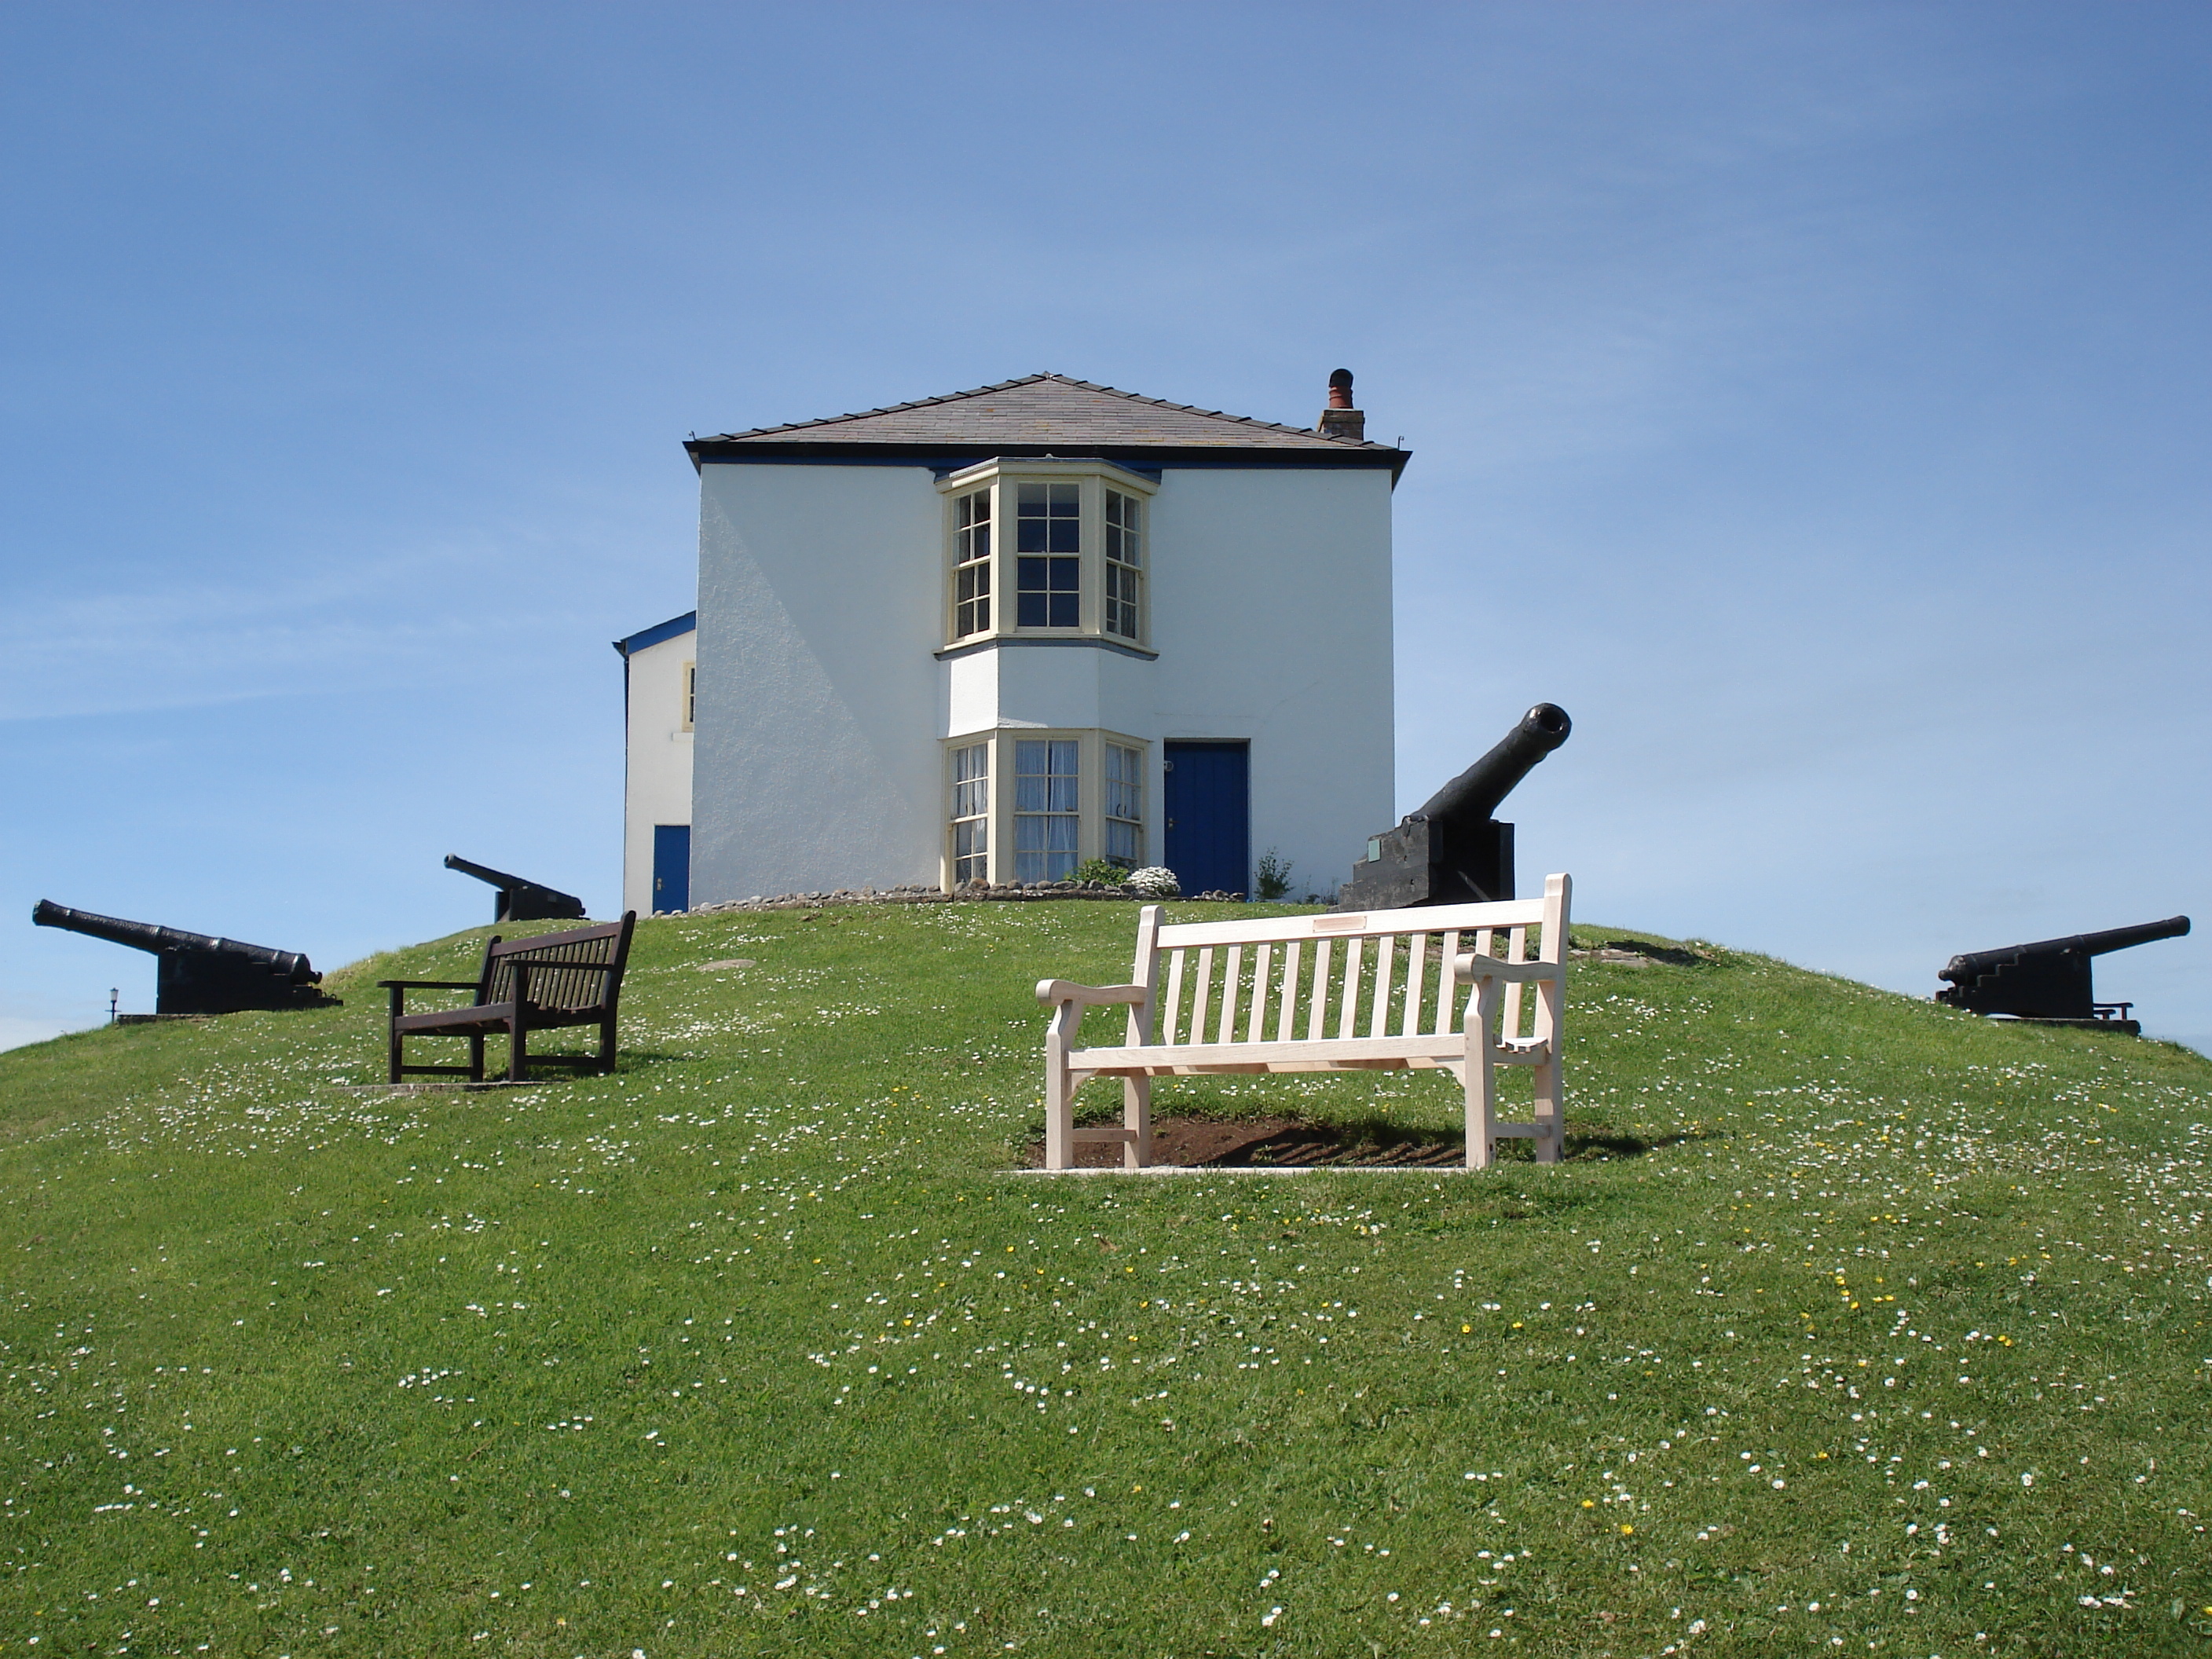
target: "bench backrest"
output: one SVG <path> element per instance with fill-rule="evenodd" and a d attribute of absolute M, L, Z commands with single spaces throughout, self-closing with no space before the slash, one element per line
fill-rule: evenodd
<path fill-rule="evenodd" d="M 514 962 L 604 965 L 611 971 L 562 971 L 558 968 L 535 968 L 528 974 L 527 988 L 533 1006 L 570 1013 L 614 1012 L 635 920 L 634 911 L 617 922 L 506 941 L 495 934 L 489 942 L 477 997 L 478 1004 L 499 1004 L 513 1000 Z"/>
<path fill-rule="evenodd" d="M 1155 1045 L 1345 1040 L 1451 1034 L 1462 1031 L 1468 989 L 1452 973 L 1454 957 L 1470 951 L 1512 962 L 1564 963 L 1568 935 L 1569 878 L 1548 876 L 1543 897 L 1495 902 L 1164 926 L 1154 905 L 1141 911 L 1133 981 L 1152 991 L 1151 1009 L 1132 1009 L 1129 1042 Z M 1521 1036 L 1522 987 L 1505 988 L 1501 1036 Z"/>

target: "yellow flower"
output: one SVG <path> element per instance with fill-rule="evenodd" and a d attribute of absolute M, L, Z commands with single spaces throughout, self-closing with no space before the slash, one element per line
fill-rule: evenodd
<path fill-rule="evenodd" d="M 1595 1508 L 1594 1501 L 1586 1499 L 1582 1501 L 1582 1507 L 1586 1510 Z"/>
<path fill-rule="evenodd" d="M 1620 1531 L 1624 1536 L 1632 1534 L 1634 1531 L 1633 1526 L 1626 1523 L 1622 1523 L 1620 1528 Z"/>

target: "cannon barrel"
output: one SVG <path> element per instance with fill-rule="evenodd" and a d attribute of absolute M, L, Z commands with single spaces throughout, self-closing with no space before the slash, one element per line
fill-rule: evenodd
<path fill-rule="evenodd" d="M 1959 986 L 2004 963 L 2025 957 L 2053 957 L 2067 955 L 2089 958 L 2164 939 L 2187 935 L 2192 927 L 2188 916 L 2176 916 L 2158 921 L 2008 946 L 1998 950 L 1956 954 L 1936 975 Z"/>
<path fill-rule="evenodd" d="M 445 867 L 467 874 L 496 887 L 511 888 L 535 885 L 524 878 L 471 862 L 455 855 L 448 854 L 443 860 Z"/>
<path fill-rule="evenodd" d="M 1564 709 L 1547 702 L 1532 707 L 1511 731 L 1472 766 L 1442 787 L 1413 817 L 1431 820 L 1477 822 L 1492 817 L 1498 805 L 1536 764 L 1567 739 L 1572 723 Z"/>
<path fill-rule="evenodd" d="M 445 866 L 475 878 L 499 889 L 495 904 L 495 922 L 585 918 L 587 910 L 580 898 L 550 887 L 449 854 L 444 859 Z"/>
<path fill-rule="evenodd" d="M 1569 715 L 1557 705 L 1539 702 L 1486 754 L 1393 828 L 1370 838 L 1368 857 L 1354 866 L 1352 880 L 1338 891 L 1337 908 L 1364 910 L 1506 900 L 1515 896 L 1514 826 L 1492 816 L 1501 802 L 1539 762 L 1565 741 L 1572 727 Z"/>
<path fill-rule="evenodd" d="M 257 963 L 293 984 L 310 984 L 320 980 L 306 955 L 74 909 L 43 899 L 35 905 L 32 917 L 34 925 L 61 928 L 157 955 L 177 952 L 208 957 L 224 957 Z"/>

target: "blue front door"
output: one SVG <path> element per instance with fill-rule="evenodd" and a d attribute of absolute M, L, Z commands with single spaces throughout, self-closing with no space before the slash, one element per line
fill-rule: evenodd
<path fill-rule="evenodd" d="M 1185 896 L 1213 890 L 1249 893 L 1249 744 L 1243 742 L 1167 742 L 1164 746 L 1164 862 L 1175 873 Z"/>
<path fill-rule="evenodd" d="M 687 911 L 689 906 L 689 866 L 690 825 L 656 824 L 653 829 L 653 860 L 652 910 L 654 914 Z"/>

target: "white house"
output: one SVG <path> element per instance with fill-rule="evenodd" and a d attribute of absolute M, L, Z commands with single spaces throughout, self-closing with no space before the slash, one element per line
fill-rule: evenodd
<path fill-rule="evenodd" d="M 696 615 L 688 613 L 613 642 L 623 659 L 626 744 L 623 878 L 623 908 L 645 915 L 689 908 L 690 842 L 692 803 Z"/>
<path fill-rule="evenodd" d="M 658 827 L 678 823 L 673 787 L 647 800 L 641 779 L 673 780 L 667 708 L 641 714 L 653 652 L 696 665 L 690 696 L 690 902 L 878 884 L 1059 880 L 1089 858 L 1174 868 L 1186 890 L 1253 890 L 1255 860 L 1271 850 L 1291 865 L 1293 892 L 1333 892 L 1376 827 L 1394 822 L 1391 494 L 1407 453 L 1365 441 L 1348 373 L 1337 371 L 1321 425 L 1313 431 L 1184 407 L 1048 374 L 856 415 L 690 441 L 702 492 L 696 632 L 633 636 L 626 893 L 644 893 Z"/>

